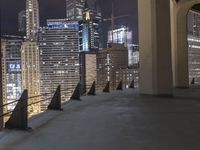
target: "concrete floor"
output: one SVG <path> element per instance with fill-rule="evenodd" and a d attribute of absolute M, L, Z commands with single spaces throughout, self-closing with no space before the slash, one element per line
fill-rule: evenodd
<path fill-rule="evenodd" d="M 171 98 L 164 98 L 139 95 L 137 91 L 132 89 L 129 89 L 124 91 L 115 91 L 110 94 L 101 94 L 97 96 L 83 97 L 81 102 L 75 101 L 63 105 L 64 111 L 59 112 L 53 111 L 48 111 L 30 120 L 30 126 L 34 129 L 28 132 L 11 130 L 5 130 L 0 133 L 0 150 L 200 150 L 200 89 L 185 90 L 185 89 L 175 91 L 175 97 Z"/>

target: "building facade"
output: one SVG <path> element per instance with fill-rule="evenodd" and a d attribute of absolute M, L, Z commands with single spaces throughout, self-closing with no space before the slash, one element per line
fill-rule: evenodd
<path fill-rule="evenodd" d="M 74 90 L 76 86 L 80 79 L 79 70 L 79 60 L 78 37 L 78 24 L 75 22 L 68 22 L 65 20 L 58 20 L 56 19 L 53 21 L 52 20 L 48 22 L 48 27 L 41 28 L 39 34 L 40 61 L 40 72 L 41 76 L 40 89 L 41 94 L 49 93 L 50 92 L 55 91 L 58 85 L 61 85 L 61 89 L 65 89 Z M 63 95 L 63 99 L 68 99 L 71 94 L 72 93 L 68 93 L 68 95 Z M 56 22 L 55 25 L 53 22 Z"/>
<path fill-rule="evenodd" d="M 128 49 L 122 44 L 115 44 L 113 43 L 109 45 L 109 48 L 98 51 L 97 58 L 97 80 L 98 88 L 102 91 L 108 81 L 110 82 L 111 88 L 112 89 L 116 89 L 117 85 L 116 80 L 116 71 L 120 69 L 124 69 L 128 68 Z M 119 81 L 119 78 L 118 79 Z"/>
<path fill-rule="evenodd" d="M 200 13 L 195 11 L 190 10 L 188 14 L 188 21 L 189 19 L 188 26 L 188 61 L 189 79 L 189 84 L 200 84 Z"/>
<path fill-rule="evenodd" d="M 132 66 L 138 65 L 139 68 L 139 45 L 137 45 L 133 44 L 132 47 L 133 50 L 130 51 L 129 49 L 129 64 L 130 68 Z"/>
<path fill-rule="evenodd" d="M 77 21 L 82 20 L 82 16 L 84 7 L 84 0 L 66 0 L 66 17 L 68 20 Z"/>
<path fill-rule="evenodd" d="M 139 86 L 139 69 L 138 67 L 134 65 L 135 66 L 133 66 L 130 68 L 124 69 L 120 69 L 116 70 L 116 75 L 115 73 L 116 77 L 115 76 L 116 80 L 116 83 L 119 84 L 121 80 L 123 84 L 123 88 L 129 88 L 133 81 L 134 85 L 134 88 L 138 88 Z"/>
<path fill-rule="evenodd" d="M 98 48 L 102 47 L 102 41 L 101 28 L 102 16 L 100 10 L 101 9 L 96 8 L 92 9 L 88 7 L 87 3 L 85 3 L 85 7 L 83 13 L 83 20 L 79 21 L 79 37 L 80 47 L 80 51 L 84 51 L 87 52 L 91 51 L 95 49 L 100 49 Z"/>
<path fill-rule="evenodd" d="M 124 44 L 128 49 L 128 55 L 129 65 L 133 65 L 134 58 L 133 57 L 134 50 L 133 39 L 132 31 L 127 27 L 125 26 L 120 26 L 122 27 L 112 30 L 108 31 L 108 43 L 115 43 Z"/>
<path fill-rule="evenodd" d="M 188 35 L 188 58 L 189 74 L 189 81 L 191 85 L 193 79 L 194 79 L 194 83 L 192 84 L 200 84 L 200 37 L 192 35 Z"/>
<path fill-rule="evenodd" d="M 108 43 L 118 43 L 123 44 L 123 42 L 125 46 L 129 49 L 130 49 L 130 48 L 133 43 L 132 32 L 129 28 L 125 26 L 120 26 L 122 27 L 112 30 L 108 31 Z"/>
<path fill-rule="evenodd" d="M 81 90 L 83 94 L 86 93 L 88 93 L 94 81 L 96 82 L 97 80 L 97 63 L 96 52 L 91 52 L 89 53 L 85 52 L 81 52 L 80 55 L 80 78 L 81 86 Z"/>
<path fill-rule="evenodd" d="M 40 79 L 39 56 L 39 52 L 38 43 L 33 41 L 26 41 L 22 43 L 21 52 L 22 70 L 22 84 L 23 90 L 26 89 L 28 90 L 28 96 L 31 97 L 40 95 Z M 29 114 L 30 116 L 33 115 L 40 113 L 40 103 L 35 103 L 37 104 L 32 105 L 28 108 L 29 110 Z M 40 97 L 36 97 L 36 98 L 29 99 L 29 104 L 37 102 L 40 100 Z"/>
<path fill-rule="evenodd" d="M 200 29 L 199 31 L 200 27 L 200 13 L 197 11 L 190 10 L 188 13 L 188 29 L 189 35 L 193 35 L 199 37 L 200 35 Z"/>
<path fill-rule="evenodd" d="M 38 36 L 37 36 L 39 28 L 39 7 L 38 0 L 26 0 L 26 35 L 25 40 L 22 44 L 21 51 L 22 71 L 22 84 L 23 90 L 26 89 L 28 90 L 28 97 L 32 97 L 40 95 L 40 82 L 39 53 L 38 43 L 37 40 Z M 40 97 L 37 97 L 29 99 L 28 103 L 33 105 L 28 106 L 29 116 L 31 116 L 40 113 L 41 109 L 40 108 L 40 103 L 35 103 L 40 100 Z"/>
<path fill-rule="evenodd" d="M 21 47 L 23 40 L 23 38 L 15 37 L 6 37 L 8 38 L 4 38 L 1 40 L 1 44 L 2 62 L 2 82 L 3 96 L 3 100 L 4 104 L 6 104 L 14 101 L 19 99 L 22 93 L 22 74 L 21 67 L 22 69 L 21 62 Z M 16 104 L 14 103 L 9 105 L 8 105 L 4 112 L 13 110 Z"/>

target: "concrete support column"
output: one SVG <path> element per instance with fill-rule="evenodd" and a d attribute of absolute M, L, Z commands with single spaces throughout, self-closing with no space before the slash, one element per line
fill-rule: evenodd
<path fill-rule="evenodd" d="M 2 130 L 3 126 L 3 117 L 1 117 L 0 120 L 0 132 Z M 3 114 L 3 108 L 0 108 L 0 115 Z M 1 102 L 4 100 L 0 99 L 1 103 L 0 101 L 0 105 L 4 104 Z"/>
<path fill-rule="evenodd" d="M 172 95 L 172 75 L 171 52 L 171 43 L 170 20 L 170 0 L 138 0 L 139 30 L 139 36 L 140 58 L 140 94 L 161 95 Z"/>
<path fill-rule="evenodd" d="M 188 60 L 188 51 L 187 32 L 187 13 L 189 9 L 188 5 L 185 5 L 171 1 L 171 26 L 172 32 L 171 36 L 172 42 L 172 49 L 173 75 L 174 87 L 182 88 L 186 88 L 189 87 L 189 83 Z"/>
<path fill-rule="evenodd" d="M 3 105 L 3 100 L 2 87 L 3 87 L 2 82 L 2 50 L 0 53 L 0 106 Z M 3 127 L 3 117 L 0 117 L 0 131 Z M 3 108 L 0 108 L 0 115 L 3 114 Z M 1 37 L 0 40 L 0 51 L 2 49 L 1 42 Z M 1 27 L 0 29 L 0 36 L 1 34 Z M 0 16 L 0 21 L 1 19 L 1 14 Z"/>
<path fill-rule="evenodd" d="M 2 88 L 2 53 L 0 53 L 0 106 L 3 105 L 3 101 Z M 3 117 L 0 117 L 0 131 L 3 127 Z M 3 108 L 0 108 L 0 115 L 3 114 Z M 1 40 L 0 42 L 0 50 L 1 48 Z M 1 31 L 0 33 L 1 35 Z"/>

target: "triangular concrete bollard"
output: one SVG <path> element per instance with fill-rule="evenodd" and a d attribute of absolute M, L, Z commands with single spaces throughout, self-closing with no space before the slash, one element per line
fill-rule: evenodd
<path fill-rule="evenodd" d="M 133 79 L 129 87 L 130 88 L 135 88 L 134 83 L 134 79 Z"/>
<path fill-rule="evenodd" d="M 123 81 L 121 80 L 118 85 L 117 90 L 123 90 Z"/>
<path fill-rule="evenodd" d="M 80 99 L 81 93 L 81 85 L 82 84 L 78 83 L 71 97 L 72 100 L 82 100 Z"/>
<path fill-rule="evenodd" d="M 31 128 L 28 128 L 28 90 L 24 90 L 24 91 L 17 104 L 9 119 L 5 124 L 5 128 L 10 129 L 14 129 L 27 130 Z"/>
<path fill-rule="evenodd" d="M 194 85 L 195 83 L 195 78 L 192 78 L 191 84 Z"/>
<path fill-rule="evenodd" d="M 103 92 L 105 92 L 109 93 L 110 91 L 110 81 L 108 81 L 104 89 L 103 88 Z"/>
<path fill-rule="evenodd" d="M 59 85 L 56 90 L 56 92 L 55 92 L 53 97 L 52 98 L 52 99 L 48 107 L 48 110 L 63 110 L 61 107 L 61 86 Z"/>
<path fill-rule="evenodd" d="M 94 81 L 91 87 L 89 93 L 88 91 L 88 95 L 96 95 L 96 85 L 95 81 Z"/>

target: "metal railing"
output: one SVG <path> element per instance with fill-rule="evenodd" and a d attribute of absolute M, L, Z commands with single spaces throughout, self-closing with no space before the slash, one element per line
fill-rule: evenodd
<path fill-rule="evenodd" d="M 52 92 L 30 97 L 28 97 L 28 90 L 24 90 L 19 100 L 18 100 L 4 104 L 0 107 L 0 109 L 12 104 L 17 103 L 14 109 L 14 110 L 1 114 L 0 117 L 4 117 L 10 114 L 10 118 L 5 123 L 5 128 L 10 129 L 18 129 L 25 130 L 30 129 L 28 126 L 28 107 L 32 106 L 33 105 L 38 104 L 45 101 L 49 103 L 47 107 L 48 110 L 54 110 L 61 111 L 62 102 L 61 97 L 66 94 L 72 94 L 70 98 L 70 100 L 81 100 L 81 85 L 79 81 L 75 89 L 62 89 L 61 91 L 61 86 L 59 85 L 56 90 Z M 95 81 L 94 81 L 91 86 L 91 87 L 86 94 L 87 95 L 96 95 L 96 91 L 98 88 Z M 102 91 L 103 92 L 107 92 L 107 93 L 111 92 L 110 81 L 108 81 L 104 87 Z M 115 89 L 118 90 L 123 90 L 124 85 L 123 84 L 123 80 L 121 80 Z M 32 102 L 28 104 L 28 101 L 32 99 L 39 98 L 41 97 L 46 97 L 46 98 L 33 102 Z M 135 86 L 135 82 L 134 80 L 130 83 L 129 88 L 134 88 Z"/>

